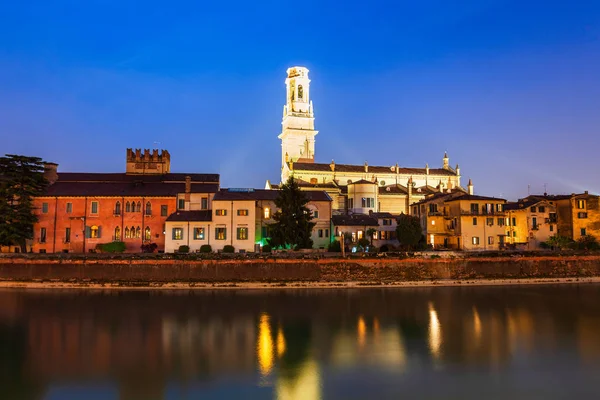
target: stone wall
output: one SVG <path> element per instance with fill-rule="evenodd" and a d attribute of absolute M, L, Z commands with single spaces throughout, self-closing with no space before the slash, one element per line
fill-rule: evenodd
<path fill-rule="evenodd" d="M 95 259 L 37 259 L 13 257 L 0 259 L 0 281 L 27 281 L 96 282 L 142 284 L 152 282 L 204 282 L 208 283 L 241 282 L 335 282 L 389 283 L 407 281 L 525 278 L 568 278 L 600 276 L 600 255 L 587 256 L 501 257 L 486 258 L 482 257 L 460 259 L 424 259 L 298 260 L 207 260 Z"/>

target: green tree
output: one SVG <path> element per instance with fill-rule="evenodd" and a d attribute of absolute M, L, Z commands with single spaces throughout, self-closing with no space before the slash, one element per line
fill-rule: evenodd
<path fill-rule="evenodd" d="M 38 220 L 34 212 L 33 201 L 34 197 L 42 195 L 47 187 L 49 182 L 44 178 L 44 163 L 41 158 L 6 154 L 6 156 L 0 158 L 0 245 L 11 246 L 19 246 L 22 252 L 27 252 L 26 246 L 27 240 L 33 239 L 33 226 Z"/>
<path fill-rule="evenodd" d="M 274 223 L 270 225 L 270 234 L 269 245 L 275 248 L 285 248 L 289 249 L 304 248 L 312 248 L 313 242 L 311 238 L 311 234 L 315 224 L 312 220 L 312 213 L 306 206 L 309 201 L 305 193 L 301 191 L 297 183 L 290 177 L 287 182 L 283 184 L 275 201 L 278 211 L 273 216 Z"/>
<path fill-rule="evenodd" d="M 545 242 L 550 248 L 557 249 L 561 249 L 568 248 L 571 244 L 573 241 L 569 238 L 564 236 L 554 235 L 553 235 Z"/>
<path fill-rule="evenodd" d="M 418 217 L 408 216 L 410 215 L 401 214 L 397 219 L 397 225 L 396 232 L 397 238 L 401 246 L 409 250 L 413 248 L 418 245 L 422 237 L 422 230 L 420 222 Z"/>
<path fill-rule="evenodd" d="M 370 240 L 370 245 L 373 246 L 373 238 L 377 231 L 375 228 L 370 228 L 366 230 L 366 234 Z"/>

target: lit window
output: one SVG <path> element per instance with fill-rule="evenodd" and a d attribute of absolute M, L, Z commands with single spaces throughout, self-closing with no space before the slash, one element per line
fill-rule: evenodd
<path fill-rule="evenodd" d="M 130 230 L 127 226 L 124 231 L 124 237 L 127 239 L 131 238 L 130 234 Z"/>
<path fill-rule="evenodd" d="M 494 244 L 494 237 L 490 236 L 488 238 L 488 244 L 490 245 Z"/>
<path fill-rule="evenodd" d="M 270 219 L 270 209 L 269 207 L 265 207 L 264 210 L 264 219 Z"/>
<path fill-rule="evenodd" d="M 91 214 L 97 214 L 98 212 L 98 202 L 96 201 L 92 201 L 91 204 Z"/>
<path fill-rule="evenodd" d="M 227 214 L 227 210 L 223 209 L 217 209 L 219 210 L 215 210 L 215 215 L 218 216 L 226 216 Z"/>
<path fill-rule="evenodd" d="M 120 241 L 121 239 L 121 230 L 119 226 L 118 225 L 115 229 L 114 234 L 114 240 L 116 241 Z"/>
<path fill-rule="evenodd" d="M 205 228 L 201 227 L 195 227 L 194 230 L 194 240 L 204 240 L 205 236 Z"/>
<path fill-rule="evenodd" d="M 138 226 L 135 231 L 135 237 L 137 238 L 141 238 L 141 228 Z"/>
<path fill-rule="evenodd" d="M 237 239 L 240 240 L 247 240 L 248 238 L 248 228 L 246 227 L 238 227 L 237 230 Z"/>
<path fill-rule="evenodd" d="M 585 200 L 582 199 L 577 201 L 577 208 L 580 209 L 585 209 L 586 207 L 586 205 Z"/>
<path fill-rule="evenodd" d="M 241 209 L 237 210 L 237 215 L 240 216 L 247 216 L 249 215 L 249 211 L 246 209 Z"/>
<path fill-rule="evenodd" d="M 99 238 L 99 227 L 95 225 L 92 225 L 90 229 L 90 238 Z"/>
<path fill-rule="evenodd" d="M 172 231 L 172 239 L 175 240 L 183 240 L 183 228 L 173 228 Z"/>
<path fill-rule="evenodd" d="M 479 237 L 472 237 L 472 244 L 475 245 L 479 245 Z"/>
<path fill-rule="evenodd" d="M 435 220 L 432 220 L 431 223 L 431 225 L 435 225 Z"/>
<path fill-rule="evenodd" d="M 144 231 L 144 240 L 146 241 L 150 241 L 151 239 L 151 231 L 149 227 L 147 226 Z"/>
<path fill-rule="evenodd" d="M 215 239 L 218 240 L 226 240 L 226 228 L 224 227 L 216 227 L 215 230 Z"/>

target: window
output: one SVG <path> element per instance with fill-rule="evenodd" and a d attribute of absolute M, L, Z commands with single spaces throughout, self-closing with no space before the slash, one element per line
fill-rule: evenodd
<path fill-rule="evenodd" d="M 325 229 L 325 237 L 329 237 L 329 229 Z"/>
<path fill-rule="evenodd" d="M 579 212 L 577 215 L 579 219 L 584 219 L 588 217 L 588 213 L 586 212 Z"/>
<path fill-rule="evenodd" d="M 479 237 L 472 237 L 472 244 L 475 245 L 479 245 Z"/>
<path fill-rule="evenodd" d="M 373 208 L 375 203 L 373 198 L 362 198 L 362 208 Z"/>
<path fill-rule="evenodd" d="M 185 209 L 185 199 L 178 199 L 178 209 L 181 210 Z"/>
<path fill-rule="evenodd" d="M 71 202 L 67 202 L 66 205 L 66 213 L 72 213 L 72 204 Z"/>
<path fill-rule="evenodd" d="M 115 229 L 114 234 L 114 240 L 116 241 L 120 241 L 121 237 L 121 230 L 119 226 L 118 225 Z"/>
<path fill-rule="evenodd" d="M 549 231 L 552 232 L 554 231 L 554 225 L 550 224 L 552 225 L 549 225 Z"/>
<path fill-rule="evenodd" d="M 144 231 L 144 240 L 146 241 L 150 241 L 151 239 L 151 231 L 149 227 L 147 226 Z"/>
<path fill-rule="evenodd" d="M 538 228 L 537 219 L 536 217 L 532 217 L 532 228 L 533 230 L 537 230 Z"/>
<path fill-rule="evenodd" d="M 477 225 L 477 219 L 475 216 L 473 219 L 473 224 L 474 226 Z"/>
<path fill-rule="evenodd" d="M 163 216 L 163 217 L 168 215 L 168 206 L 166 205 L 161 205 L 161 216 Z"/>
<path fill-rule="evenodd" d="M 298 85 L 298 95 L 297 93 L 298 100 L 303 100 L 303 87 L 302 85 Z"/>
<path fill-rule="evenodd" d="M 226 228 L 224 227 L 216 227 L 215 230 L 215 239 L 218 240 L 226 240 Z"/>
<path fill-rule="evenodd" d="M 249 215 L 249 211 L 246 209 L 238 209 L 237 211 L 237 215 L 240 216 L 247 216 Z"/>
<path fill-rule="evenodd" d="M 125 205 L 125 212 L 131 212 L 131 205 L 129 201 L 127 201 Z"/>
<path fill-rule="evenodd" d="M 46 249 L 41 249 L 40 248 L 39 253 L 44 254 L 46 253 Z"/>
<path fill-rule="evenodd" d="M 135 231 L 135 237 L 137 238 L 141 238 L 141 228 L 138 226 Z"/>
<path fill-rule="evenodd" d="M 90 233 L 89 237 L 92 238 L 99 238 L 100 236 L 100 229 L 98 226 L 94 225 L 90 227 Z"/>
<path fill-rule="evenodd" d="M 536 207 L 534 206 L 533 205 L 530 209 L 531 212 L 534 213 L 536 212 Z"/>
<path fill-rule="evenodd" d="M 194 240 L 204 240 L 205 238 L 205 228 L 201 227 L 195 227 L 193 233 L 194 231 L 194 237 L 193 235 Z"/>
<path fill-rule="evenodd" d="M 517 236 L 517 232 L 515 231 L 513 231 L 513 237 L 516 237 Z"/>
<path fill-rule="evenodd" d="M 148 201 L 146 204 L 145 210 L 145 214 L 148 216 L 152 215 L 152 207 L 150 202 Z"/>
<path fill-rule="evenodd" d="M 549 222 L 552 223 L 556 223 L 557 221 L 557 214 L 555 213 L 549 213 Z"/>
<path fill-rule="evenodd" d="M 67 227 L 65 230 L 65 236 L 64 243 L 70 243 L 71 232 L 71 228 Z"/>
<path fill-rule="evenodd" d="M 46 243 L 46 228 L 41 228 L 40 231 L 40 237 L 39 242 L 42 243 Z"/>
<path fill-rule="evenodd" d="M 513 217 L 512 220 L 512 226 L 516 226 L 516 217 Z"/>
<path fill-rule="evenodd" d="M 504 222 L 505 222 L 504 218 L 498 218 L 497 221 L 497 225 L 500 226 L 504 226 Z"/>
<path fill-rule="evenodd" d="M 172 239 L 175 240 L 183 240 L 183 228 L 173 228 L 172 231 Z"/>
<path fill-rule="evenodd" d="M 46 214 L 47 212 L 48 214 L 48 207 L 49 209 L 48 203 L 44 202 L 43 204 L 42 202 L 42 213 Z"/>
<path fill-rule="evenodd" d="M 486 220 L 486 224 L 489 226 L 493 226 L 494 222 L 494 218 L 487 218 Z"/>
<path fill-rule="evenodd" d="M 139 200 L 136 205 L 136 210 L 134 211 L 138 212 L 141 212 L 141 203 Z"/>
<path fill-rule="evenodd" d="M 319 212 L 318 210 L 315 210 L 312 212 L 313 218 L 319 218 Z"/>
<path fill-rule="evenodd" d="M 323 229 L 318 229 L 318 237 L 323 237 Z"/>
<path fill-rule="evenodd" d="M 438 205 L 436 204 L 429 204 L 429 212 L 432 213 L 436 213 L 438 210 Z"/>
<path fill-rule="evenodd" d="M 116 215 L 120 215 L 121 213 L 121 204 L 118 200 L 115 205 L 115 207 L 114 214 Z"/>
<path fill-rule="evenodd" d="M 498 212 L 502 212 L 503 210 L 503 205 L 501 204 L 496 204 L 496 211 Z"/>
<path fill-rule="evenodd" d="M 96 201 L 92 201 L 91 204 L 91 214 L 98 214 L 98 202 Z"/>
<path fill-rule="evenodd" d="M 129 239 L 131 237 L 130 234 L 130 229 L 127 227 L 126 226 L 124 233 L 125 233 L 124 237 L 127 239 Z"/>
<path fill-rule="evenodd" d="M 270 219 L 270 209 L 269 207 L 265 207 L 264 210 L 264 219 Z"/>
<path fill-rule="evenodd" d="M 238 227 L 237 230 L 237 239 L 240 240 L 247 240 L 248 238 L 248 228 L 246 227 Z"/>
<path fill-rule="evenodd" d="M 480 213 L 479 212 L 479 204 L 475 203 L 471 203 L 470 207 L 471 209 L 471 213 L 476 214 Z"/>
<path fill-rule="evenodd" d="M 490 245 L 494 244 L 494 238 L 493 236 L 489 236 L 488 239 L 488 244 Z"/>
<path fill-rule="evenodd" d="M 201 209 L 204 210 L 208 209 L 208 198 L 205 197 L 201 199 Z"/>
<path fill-rule="evenodd" d="M 544 213 L 545 211 L 545 206 L 539 206 L 538 208 L 538 212 L 540 213 Z"/>
<path fill-rule="evenodd" d="M 586 233 L 586 228 L 581 228 L 580 232 L 581 234 L 581 236 L 586 236 L 587 232 Z"/>
<path fill-rule="evenodd" d="M 586 204 L 585 200 L 581 199 L 579 200 L 577 200 L 577 208 L 580 209 L 584 209 L 586 208 Z"/>
<path fill-rule="evenodd" d="M 226 216 L 227 214 L 227 210 L 225 209 L 217 209 L 219 210 L 215 210 L 215 215 L 218 216 Z"/>
<path fill-rule="evenodd" d="M 348 207 L 349 209 L 353 209 L 354 208 L 353 199 L 351 198 L 349 199 L 348 200 Z"/>

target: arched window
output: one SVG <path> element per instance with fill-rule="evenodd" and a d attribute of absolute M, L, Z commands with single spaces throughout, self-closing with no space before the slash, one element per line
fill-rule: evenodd
<path fill-rule="evenodd" d="M 131 206 L 129 201 L 127 201 L 125 207 L 125 211 L 127 212 L 131 212 Z"/>
<path fill-rule="evenodd" d="M 125 229 L 125 238 L 128 239 L 130 238 L 130 230 L 127 226 Z"/>
<path fill-rule="evenodd" d="M 264 210 L 264 219 L 270 219 L 271 213 L 270 214 L 270 209 L 269 207 L 265 207 Z"/>
<path fill-rule="evenodd" d="M 151 209 L 151 203 L 148 201 L 146 204 L 145 214 L 147 215 L 151 215 L 152 214 Z"/>
<path fill-rule="evenodd" d="M 139 201 L 138 200 L 135 211 L 137 212 L 141 212 L 141 202 Z"/>
<path fill-rule="evenodd" d="M 92 225 L 90 229 L 90 238 L 98 238 L 99 236 L 99 227 L 95 225 Z"/>
<path fill-rule="evenodd" d="M 303 98 L 303 87 L 302 85 L 298 85 L 298 100 L 302 100 Z"/>
<path fill-rule="evenodd" d="M 121 213 L 121 205 L 120 201 L 117 201 L 115 205 L 115 215 L 120 215 Z"/>
<path fill-rule="evenodd" d="M 135 237 L 137 238 L 141 238 L 141 228 L 138 226 L 135 231 L 136 235 Z"/>
<path fill-rule="evenodd" d="M 118 225 L 115 229 L 114 234 L 114 241 L 121 241 L 121 230 L 119 226 Z"/>
<path fill-rule="evenodd" d="M 135 238 L 135 228 L 133 225 L 130 229 L 130 237 L 131 239 Z"/>
<path fill-rule="evenodd" d="M 147 226 L 144 231 L 144 240 L 149 241 L 151 240 L 151 231 L 149 227 Z"/>

